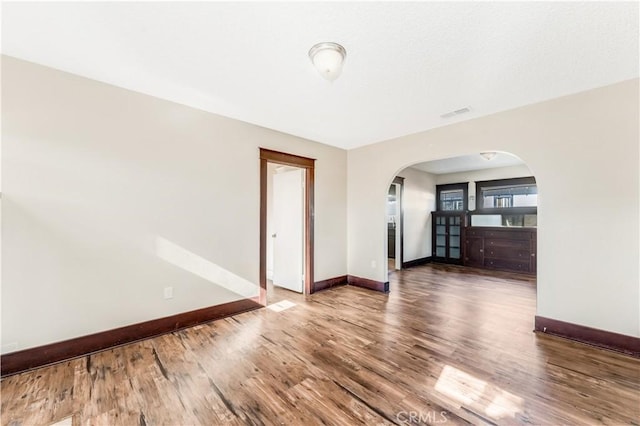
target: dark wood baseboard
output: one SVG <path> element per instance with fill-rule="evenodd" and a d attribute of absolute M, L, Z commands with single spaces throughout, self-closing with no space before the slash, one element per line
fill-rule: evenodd
<path fill-rule="evenodd" d="M 349 275 L 347 277 L 349 285 L 360 287 L 381 292 L 388 293 L 389 291 L 389 282 L 381 282 Z"/>
<path fill-rule="evenodd" d="M 327 289 L 333 287 L 342 285 L 346 285 L 348 281 L 347 275 L 337 277 L 315 282 L 312 289 L 311 293 L 313 293 Z"/>
<path fill-rule="evenodd" d="M 184 328 L 256 309 L 263 306 L 255 299 L 245 299 L 187 312 L 118 328 L 89 335 L 5 354 L 0 357 L 1 377 L 11 375 L 78 357 L 174 331 Z"/>
<path fill-rule="evenodd" d="M 636 357 L 640 357 L 640 338 L 616 333 L 548 318 L 539 316 L 535 316 L 535 331 L 552 335 L 607 349 L 627 354 Z"/>
<path fill-rule="evenodd" d="M 425 257 L 408 261 L 402 263 L 402 268 L 404 269 L 417 266 L 423 265 L 431 262 L 432 261 L 432 257 L 430 255 L 429 257 Z"/>

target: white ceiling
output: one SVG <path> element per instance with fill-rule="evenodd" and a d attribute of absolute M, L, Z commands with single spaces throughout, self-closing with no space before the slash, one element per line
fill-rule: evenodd
<path fill-rule="evenodd" d="M 315 3 L 100 2 L 70 3 L 2 3 L 2 53 L 274 129 L 344 148 L 352 148 L 584 90 L 638 77 L 638 3 L 582 3 L 522 2 L 352 3 L 321 2 Z M 313 44 L 324 41 L 336 41 L 347 49 L 347 58 L 342 76 L 332 84 L 322 79 L 312 66 L 306 53 Z M 442 120 L 441 114 L 471 105 L 471 113 Z"/>
<path fill-rule="evenodd" d="M 434 174 L 438 174 L 453 173 L 494 168 L 521 165 L 525 163 L 514 155 L 497 152 L 495 157 L 490 160 L 486 160 L 478 154 L 468 155 L 431 161 L 417 164 L 410 167 Z"/>

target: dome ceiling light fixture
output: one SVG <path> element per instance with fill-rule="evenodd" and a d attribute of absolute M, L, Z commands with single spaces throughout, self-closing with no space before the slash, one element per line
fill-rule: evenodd
<path fill-rule="evenodd" d="M 493 159 L 497 154 L 496 152 L 481 152 L 480 154 L 484 159 L 488 161 Z"/>
<path fill-rule="evenodd" d="M 346 57 L 346 51 L 344 47 L 337 43 L 331 42 L 324 42 L 314 45 L 309 51 L 309 56 L 314 66 L 322 76 L 324 78 L 329 81 L 333 81 L 339 77 L 341 73 L 343 64 Z"/>

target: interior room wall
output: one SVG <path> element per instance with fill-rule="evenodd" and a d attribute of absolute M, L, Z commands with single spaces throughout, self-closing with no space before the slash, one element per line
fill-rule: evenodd
<path fill-rule="evenodd" d="M 22 61 L 2 56 L 2 259 L 2 345 L 14 349 L 23 349 L 257 295 L 259 279 L 259 146 L 317 159 L 315 179 L 315 280 L 320 280 L 346 275 L 346 151 Z M 163 289 L 173 287 L 173 299 L 163 299 Z"/>
<path fill-rule="evenodd" d="M 432 245 L 431 240 L 431 214 L 435 209 L 435 191 L 436 175 L 412 168 L 406 168 L 397 174 L 404 178 L 403 199 L 404 222 L 403 229 L 404 242 L 403 246 L 404 252 L 403 258 L 404 262 L 431 256 Z"/>
<path fill-rule="evenodd" d="M 533 176 L 530 170 L 525 164 L 512 166 L 494 168 L 436 175 L 436 185 L 459 183 L 467 182 L 469 184 L 467 196 L 468 198 L 468 210 L 475 210 L 476 205 L 475 200 L 476 191 L 475 184 L 476 181 L 481 181 L 524 177 Z"/>
<path fill-rule="evenodd" d="M 384 268 L 383 232 L 385 217 L 384 198 L 390 179 L 405 167 L 421 162 L 488 151 L 500 151 L 514 154 L 523 160 L 536 178 L 539 190 L 538 235 L 537 315 L 632 336 L 640 336 L 639 242 L 639 79 L 615 84 L 355 149 L 348 151 L 348 274 L 379 281 L 387 281 Z"/>

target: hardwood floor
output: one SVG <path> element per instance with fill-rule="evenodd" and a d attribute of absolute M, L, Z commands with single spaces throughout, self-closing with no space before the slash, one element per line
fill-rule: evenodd
<path fill-rule="evenodd" d="M 269 424 L 309 425 L 394 424 L 535 424 L 548 425 L 623 424 L 638 425 L 640 416 L 640 361 L 630 357 L 532 332 L 535 309 L 535 283 L 532 278 L 440 265 L 428 265 L 390 274 L 391 293 L 384 294 L 346 285 L 294 300 L 297 305 L 281 312 L 263 309 L 139 342 L 4 379 L 1 384 L 2 425 L 47 425 L 70 418 L 73 425 L 162 425 Z"/>

